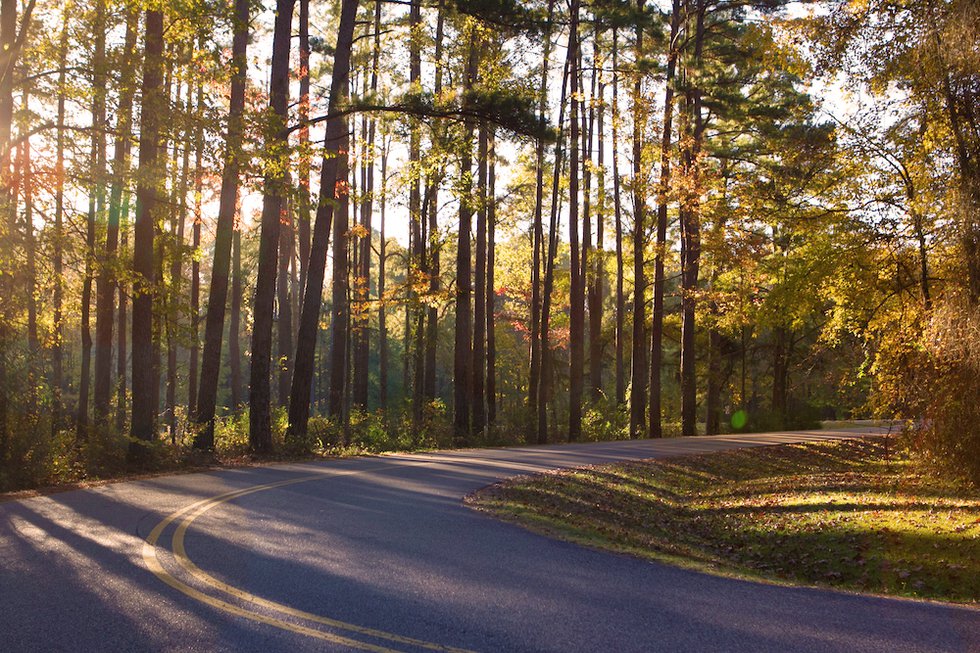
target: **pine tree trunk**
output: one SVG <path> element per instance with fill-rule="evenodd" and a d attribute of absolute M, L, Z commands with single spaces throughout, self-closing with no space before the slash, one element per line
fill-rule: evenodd
<path fill-rule="evenodd" d="M 214 448 L 214 422 L 221 365 L 221 354 L 231 261 L 233 249 L 235 262 L 229 335 L 229 359 L 231 368 L 232 408 L 237 410 L 240 400 L 240 354 L 238 350 L 241 285 L 240 234 L 235 218 L 238 193 L 247 65 L 246 61 L 250 4 L 248 0 L 235 0 L 233 30 L 231 89 L 221 186 L 216 227 L 211 280 L 205 322 L 205 331 L 199 388 L 193 418 L 198 427 L 194 440 L 194 448 L 209 450 Z"/>
<path fill-rule="evenodd" d="M 115 424 L 117 433 L 123 433 L 125 429 L 127 398 L 127 372 L 128 354 L 127 350 L 128 304 L 128 286 L 121 281 L 116 284 L 118 289 L 117 344 L 117 373 L 115 419 Z M 127 224 L 129 220 L 130 200 L 130 193 L 127 189 L 123 194 L 122 206 L 120 214 L 120 236 L 119 255 L 120 259 L 127 256 L 128 238 Z M 126 153 L 128 159 L 130 147 L 127 142 Z"/>
<path fill-rule="evenodd" d="M 36 248 L 33 222 L 34 200 L 34 178 L 32 164 L 30 134 L 22 134 L 20 147 L 21 171 L 24 211 L 24 245 L 26 264 L 25 276 L 26 286 L 25 290 L 28 319 L 27 330 L 28 358 L 27 362 L 28 380 L 27 400 L 29 415 L 35 416 L 38 403 L 38 389 L 41 384 L 42 369 L 39 363 L 40 348 L 38 330 L 37 276 Z M 25 88 L 22 95 L 22 111 L 26 114 L 30 109 L 30 90 Z"/>
<path fill-rule="evenodd" d="M 370 315 L 369 306 L 371 286 L 371 269 L 373 232 L 374 188 L 376 121 L 373 116 L 362 121 L 362 139 L 365 144 L 365 151 L 362 155 L 362 183 L 361 222 L 366 234 L 361 238 L 357 291 L 358 309 L 357 314 L 359 318 L 356 331 L 353 400 L 354 404 L 363 410 L 368 408 L 370 355 Z M 370 94 L 373 98 L 377 94 L 381 44 L 380 39 L 382 2 L 379 0 L 375 1 L 374 21 L 374 40 L 371 59 Z"/>
<path fill-rule="evenodd" d="M 542 444 L 547 443 L 549 434 L 547 409 L 553 380 L 551 365 L 550 332 L 550 315 L 558 241 L 558 221 L 560 197 L 560 182 L 563 164 L 563 129 L 571 58 L 569 49 L 564 66 L 562 87 L 559 104 L 558 137 L 555 147 L 555 156 L 552 180 L 551 199 L 547 254 L 545 260 L 540 333 L 541 368 L 538 385 L 536 428 L 537 443 Z"/>
<path fill-rule="evenodd" d="M 634 216 L 633 239 L 633 259 L 634 277 L 631 382 L 630 405 L 630 436 L 634 438 L 642 437 L 645 432 L 646 387 L 648 379 L 645 339 L 645 296 L 646 284 L 644 262 L 646 239 L 645 217 L 646 209 L 645 183 L 642 178 L 643 170 L 641 164 L 644 133 L 646 129 L 646 115 L 643 108 L 642 85 L 642 75 L 637 64 L 633 88 L 633 107 L 634 119 L 632 144 L 633 148 L 633 212 Z M 644 55 L 643 42 L 643 26 L 637 25 L 635 36 L 635 57 L 637 61 Z M 637 0 L 637 10 L 642 11 L 645 0 Z"/>
<path fill-rule="evenodd" d="M 486 289 L 487 244 L 487 164 L 489 143 L 486 123 L 481 123 L 478 130 L 477 195 L 475 200 L 477 207 L 476 243 L 474 277 L 474 299 L 472 357 L 470 366 L 471 374 L 471 428 L 474 433 L 482 433 L 486 422 L 484 389 L 486 354 Z"/>
<path fill-rule="evenodd" d="M 146 363 L 154 359 L 153 324 L 153 293 L 157 281 L 154 260 L 154 226 L 159 204 L 158 190 L 155 181 L 161 176 L 158 149 L 166 102 L 163 85 L 163 13 L 149 9 L 146 14 L 145 51 L 142 87 L 143 106 L 141 112 L 139 148 L 139 171 L 137 191 L 138 208 L 134 233 L 133 269 L 135 280 L 133 291 L 132 326 L 132 378 L 133 400 L 131 424 L 130 459 L 140 463 L 146 456 L 145 446 L 139 443 L 155 439 L 156 385 L 153 365 Z"/>
<path fill-rule="evenodd" d="M 426 196 L 429 206 L 428 214 L 429 252 L 428 266 L 429 278 L 429 292 L 431 297 L 437 297 L 441 289 L 441 271 L 438 235 L 438 194 L 439 186 L 444 176 L 444 170 L 441 164 L 438 169 L 427 182 Z M 423 396 L 426 402 L 433 402 L 436 394 L 436 349 L 438 338 L 438 307 L 433 301 L 428 307 L 426 319 L 426 346 L 424 368 Z M 435 97 L 439 97 L 442 91 L 442 83 L 443 71 L 442 62 L 444 27 L 444 0 L 440 0 L 438 8 L 435 43 L 435 61 L 436 69 L 433 89 Z"/>
<path fill-rule="evenodd" d="M 97 283 L 95 366 L 94 397 L 94 420 L 97 425 L 103 426 L 109 418 L 111 395 L 112 343 L 114 320 L 114 299 L 117 281 L 115 277 L 119 232 L 121 206 L 129 168 L 129 148 L 132 118 L 132 107 L 135 90 L 135 52 L 138 28 L 138 13 L 129 10 L 127 17 L 123 59 L 121 74 L 112 170 L 112 178 L 107 220 L 105 249 L 101 257 Z"/>
<path fill-rule="evenodd" d="M 299 103 L 298 108 L 300 127 L 298 134 L 299 148 L 298 174 L 299 178 L 299 189 L 297 219 L 299 259 L 299 293 L 304 292 L 308 276 L 308 267 L 311 242 L 310 222 L 311 204 L 310 188 L 311 160 L 309 120 L 310 102 L 310 79 L 309 60 L 311 52 L 309 38 L 309 0 L 299 0 Z"/>
<path fill-rule="evenodd" d="M 197 413 L 198 385 L 200 357 L 200 257 L 202 220 L 203 174 L 204 125 L 203 121 L 204 101 L 203 84 L 199 84 L 197 94 L 197 111 L 196 115 L 197 125 L 195 140 L 195 181 L 192 238 L 192 250 L 194 254 L 192 260 L 190 309 L 191 313 L 191 347 L 188 374 L 188 416 L 192 419 Z"/>
<path fill-rule="evenodd" d="M 571 0 L 569 48 L 571 90 L 569 166 L 569 220 L 570 274 L 569 379 L 569 420 L 568 441 L 577 441 L 581 435 L 584 360 L 584 330 L 585 295 L 582 274 L 582 255 L 579 244 L 579 214 L 578 210 L 580 129 L 579 118 L 579 79 L 580 57 L 578 37 L 579 11 L 579 0 Z"/>
<path fill-rule="evenodd" d="M 598 86 L 598 92 L 590 106 L 588 140 L 591 152 L 594 128 L 597 140 L 596 155 L 596 200 L 595 211 L 596 233 L 595 250 L 592 255 L 588 279 L 589 341 L 590 345 L 589 354 L 591 397 L 592 401 L 598 401 L 602 395 L 602 382 L 604 339 L 602 335 L 604 266 L 605 261 L 604 250 L 605 189 L 604 150 L 604 82 L 601 77 L 603 60 L 599 47 L 600 32 L 596 31 L 595 37 L 594 62 L 592 80 L 593 91 Z"/>
<path fill-rule="evenodd" d="M 328 149 L 321 168 L 320 193 L 313 230 L 308 273 L 297 341 L 297 348 L 290 397 L 288 438 L 299 439 L 305 435 L 310 412 L 311 391 L 323 288 L 327 249 L 336 205 L 337 223 L 346 218 L 347 188 L 347 121 L 342 115 L 327 121 L 325 144 Z M 342 4 L 331 84 L 328 112 L 334 112 L 346 98 L 350 71 L 350 61 L 358 0 L 343 0 Z M 334 239 L 334 285 L 346 283 L 346 239 Z M 343 369 L 336 379 L 342 387 L 336 388 L 333 375 L 338 370 L 331 369 L 329 413 L 333 415 L 339 413 L 343 396 Z M 343 259 L 342 280 L 338 280 L 337 271 L 338 259 Z M 338 326 L 335 306 L 334 329 Z M 337 356 L 333 360 L 343 360 L 345 356 Z M 347 348 L 345 342 L 341 354 Z"/>
<path fill-rule="evenodd" d="M 85 261 L 81 302 L 81 368 L 76 423 L 76 438 L 83 441 L 88 438 L 92 348 L 91 317 L 92 291 L 96 251 L 96 226 L 103 218 L 105 199 L 104 193 L 106 146 L 106 90 L 107 82 L 105 56 L 105 21 L 106 8 L 104 0 L 96 2 L 93 27 L 92 86 L 93 92 L 91 146 L 91 183 L 86 231 Z M 111 333 L 107 351 L 103 356 L 111 358 Z"/>
<path fill-rule="evenodd" d="M 388 407 L 388 392 L 389 380 L 388 375 L 389 353 L 388 336 L 387 331 L 385 290 L 387 254 L 386 232 L 387 176 L 387 166 L 389 151 L 389 144 L 383 139 L 380 170 L 381 180 L 379 214 L 380 219 L 379 238 L 379 268 L 377 297 L 379 305 L 378 314 L 379 346 L 379 403 L 381 411 L 385 413 Z"/>
<path fill-rule="evenodd" d="M 232 235 L 232 253 L 231 290 L 229 324 L 229 338 L 228 355 L 229 361 L 230 407 L 232 411 L 236 411 L 242 406 L 244 399 L 241 346 L 242 332 L 241 326 L 242 318 L 243 280 L 240 215 Z M 202 381 L 202 394 L 204 386 Z"/>
<path fill-rule="evenodd" d="M 487 425 L 492 428 L 495 424 L 497 412 L 496 379 L 495 292 L 494 268 L 495 264 L 496 188 L 495 134 L 491 130 L 489 146 L 489 172 L 487 198 L 487 274 L 486 297 L 487 336 L 486 369 Z"/>
<path fill-rule="evenodd" d="M 662 437 L 662 384 L 663 334 L 665 284 L 664 269 L 667 250 L 666 235 L 668 219 L 668 200 L 671 182 L 671 150 L 674 101 L 674 80 L 678 55 L 677 41 L 680 27 L 680 0 L 673 0 L 665 84 L 663 117 L 660 156 L 661 170 L 658 194 L 657 232 L 656 239 L 657 249 L 655 258 L 650 359 L 650 387 L 648 436 L 652 438 Z"/>
<path fill-rule="evenodd" d="M 189 129 L 185 129 L 182 135 L 182 160 L 179 180 L 176 186 L 176 197 L 172 200 L 171 217 L 171 232 L 172 246 L 168 294 L 170 304 L 166 321 L 167 353 L 167 370 L 166 411 L 171 443 L 176 444 L 178 427 L 176 409 L 178 375 L 177 371 L 178 355 L 177 345 L 180 322 L 179 299 L 182 295 L 182 251 L 185 241 L 185 230 L 187 211 L 187 193 L 189 185 L 190 165 L 190 136 Z M 188 83 L 186 100 L 183 107 L 186 115 L 190 113 L 192 89 Z"/>
<path fill-rule="evenodd" d="M 473 119 L 466 119 L 460 161 L 460 211 L 456 268 L 454 347 L 454 432 L 456 445 L 468 444 L 471 435 L 472 355 L 472 325 L 471 226 L 474 204 L 472 189 L 472 144 L 475 127 Z M 475 29 L 470 29 L 468 61 L 462 90 L 464 98 L 475 84 L 478 69 L 480 44 Z"/>
<path fill-rule="evenodd" d="M 291 281 L 289 268 L 295 249 L 295 235 L 293 219 L 293 209 L 288 197 L 282 197 L 280 208 L 280 239 L 278 259 L 278 269 L 276 287 L 276 299 L 277 317 L 276 322 L 277 344 L 277 355 L 274 368 L 277 381 L 277 406 L 287 406 L 291 376 L 290 371 L 291 367 L 290 363 L 293 356 L 293 336 L 292 299 L 290 295 Z M 289 175 L 287 171 L 285 187 L 289 187 Z"/>
<path fill-rule="evenodd" d="M 277 255 L 279 247 L 281 214 L 285 192 L 285 174 L 288 146 L 285 129 L 288 117 L 289 71 L 289 58 L 293 9 L 295 0 L 277 0 L 270 79 L 270 107 L 274 115 L 266 139 L 266 154 L 280 158 L 282 165 L 273 165 L 264 182 L 256 287 L 253 305 L 253 325 L 251 351 L 249 400 L 249 445 L 251 450 L 262 453 L 270 452 L 273 447 L 271 425 L 271 369 L 273 314 L 277 276 Z"/>
<path fill-rule="evenodd" d="M 65 233 L 64 229 L 65 131 L 68 34 L 69 12 L 64 12 L 59 48 L 59 66 L 56 127 L 54 235 L 52 244 L 53 252 L 53 290 L 52 305 L 53 317 L 52 372 L 51 384 L 52 392 L 52 436 L 60 429 L 63 416 L 64 371 L 64 352 L 63 345 L 64 333 L 63 320 L 64 260 L 63 255 Z M 0 423 L 0 432 L 5 431 L 5 426 Z M 0 461 L 4 453 L 0 450 Z M 0 384 L 6 379 L 0 378 Z M 0 395 L 5 393 L 0 388 Z"/>
<path fill-rule="evenodd" d="M 616 283 L 615 350 L 615 397 L 617 406 L 625 404 L 626 398 L 626 389 L 624 355 L 625 351 L 625 306 L 623 238 L 621 195 L 621 180 L 619 172 L 619 131 L 620 117 L 618 101 L 619 74 L 618 61 L 618 31 L 614 26 L 613 30 L 612 53 L 613 83 L 612 98 L 612 162 L 616 260 Z"/>
<path fill-rule="evenodd" d="M 688 124 L 691 136 L 683 158 L 689 187 L 693 189 L 680 210 L 682 283 L 681 369 L 682 435 L 696 435 L 697 386 L 696 381 L 696 296 L 698 283 L 700 254 L 700 231 L 699 160 L 703 137 L 703 124 L 698 74 L 701 63 L 704 34 L 704 22 L 705 6 L 703 0 L 694 0 L 696 5 L 696 21 L 692 67 L 687 73 L 685 96 Z"/>
<path fill-rule="evenodd" d="M 536 416 L 537 412 L 542 355 L 541 348 L 541 328 L 542 305 L 541 271 L 544 246 L 543 220 L 544 198 L 545 140 L 541 138 L 536 140 L 535 159 L 536 174 L 535 181 L 535 206 L 532 227 L 532 257 L 530 335 L 530 348 L 528 402 L 530 413 Z M 541 122 L 545 122 L 548 109 L 548 88 L 554 12 L 554 0 L 549 0 L 547 25 L 544 36 L 544 46 L 540 79 L 538 91 L 539 95 L 538 115 Z"/>

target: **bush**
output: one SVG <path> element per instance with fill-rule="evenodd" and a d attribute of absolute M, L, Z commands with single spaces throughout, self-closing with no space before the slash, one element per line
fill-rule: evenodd
<path fill-rule="evenodd" d="M 874 368 L 878 378 L 874 397 L 877 410 L 883 416 L 894 416 L 908 420 L 907 438 L 910 445 L 938 469 L 955 472 L 980 485 L 980 353 L 980 309 L 953 300 L 935 307 L 923 322 L 908 324 L 883 341 Z"/>

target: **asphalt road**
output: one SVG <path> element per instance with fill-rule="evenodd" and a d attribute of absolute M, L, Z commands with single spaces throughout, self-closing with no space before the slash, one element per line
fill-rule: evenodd
<path fill-rule="evenodd" d="M 968 608 L 724 579 L 544 538 L 463 507 L 461 497 L 500 478 L 554 468 L 849 435 L 824 431 L 745 436 L 726 436 L 372 457 L 172 476 L 0 503 L 0 651 L 375 651 L 808 651 L 980 651 L 980 611 Z"/>

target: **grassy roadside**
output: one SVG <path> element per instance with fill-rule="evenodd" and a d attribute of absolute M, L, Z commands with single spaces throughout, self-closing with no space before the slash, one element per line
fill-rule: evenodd
<path fill-rule="evenodd" d="M 939 480 L 921 474 L 906 454 L 896 450 L 894 441 L 884 438 L 864 439 L 758 448 L 684 458 L 606 465 L 519 478 L 489 487 L 467 498 L 469 505 L 546 534 L 593 546 L 670 562 L 715 573 L 773 581 L 828 586 L 859 591 L 969 603 L 980 602 L 980 490 L 952 480 Z"/>

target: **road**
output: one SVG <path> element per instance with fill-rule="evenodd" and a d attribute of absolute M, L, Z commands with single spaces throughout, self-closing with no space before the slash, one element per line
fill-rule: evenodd
<path fill-rule="evenodd" d="M 389 651 L 849 651 L 980 651 L 980 611 L 970 608 L 726 579 L 547 539 L 462 506 L 462 496 L 502 478 L 554 468 L 855 435 L 847 431 L 818 431 L 382 456 L 235 469 L 161 477 L 0 503 L 0 651 Z"/>

